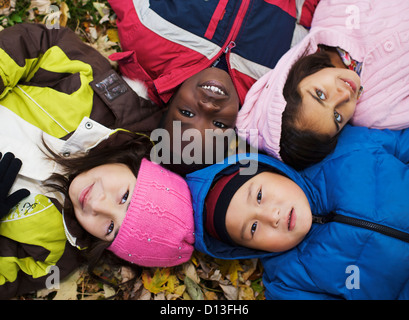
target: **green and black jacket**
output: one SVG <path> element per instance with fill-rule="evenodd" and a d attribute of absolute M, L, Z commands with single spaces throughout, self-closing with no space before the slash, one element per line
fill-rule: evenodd
<path fill-rule="evenodd" d="M 70 156 L 87 151 L 123 129 L 135 132 L 148 133 L 157 127 L 163 110 L 151 102 L 138 96 L 114 70 L 108 60 L 92 47 L 82 42 L 74 32 L 65 28 L 51 29 L 39 24 L 21 24 L 0 31 L 0 153 L 12 152 L 24 163 L 11 192 L 22 187 L 28 188 L 32 194 L 20 202 L 0 223 L 0 298 L 6 299 L 44 287 L 52 266 L 57 266 L 61 280 L 79 265 L 78 250 L 82 248 L 68 220 L 63 218 L 61 208 L 64 201 L 62 195 L 44 189 L 42 184 L 51 174 L 60 170 L 56 164 L 47 159 L 41 149 L 42 139 L 54 150 L 66 156 Z"/>

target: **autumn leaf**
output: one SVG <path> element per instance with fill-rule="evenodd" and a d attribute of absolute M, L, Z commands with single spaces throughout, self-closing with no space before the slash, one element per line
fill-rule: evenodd
<path fill-rule="evenodd" d="M 157 268 L 154 273 L 153 278 L 150 274 L 146 269 L 142 274 L 142 278 L 143 284 L 145 288 L 146 289 L 152 293 L 156 294 L 165 290 L 166 290 L 166 287 L 164 287 L 168 280 L 170 275 L 170 269 L 166 268 Z"/>
<path fill-rule="evenodd" d="M 187 276 L 186 275 L 185 280 L 186 289 L 188 293 L 193 300 L 204 300 L 204 296 L 202 291 L 200 287 L 197 283 Z"/>
<path fill-rule="evenodd" d="M 231 282 L 234 286 L 237 286 L 238 282 L 239 272 L 244 270 L 240 264 L 239 260 L 219 260 L 221 261 L 221 265 L 220 269 L 222 273 L 223 274 L 227 277 L 228 277 Z"/>
<path fill-rule="evenodd" d="M 239 290 L 239 292 L 238 296 L 239 300 L 255 300 L 255 295 L 253 289 L 247 285 L 240 285 Z"/>
<path fill-rule="evenodd" d="M 238 298 L 238 291 L 239 293 L 238 287 L 231 285 L 226 285 L 220 284 L 220 286 L 223 290 L 224 294 L 226 298 L 226 299 L 231 300 L 237 300 Z"/>
<path fill-rule="evenodd" d="M 109 41 L 117 43 L 121 42 L 119 40 L 118 31 L 115 29 L 108 29 L 106 32 L 107 36 L 109 40 Z"/>

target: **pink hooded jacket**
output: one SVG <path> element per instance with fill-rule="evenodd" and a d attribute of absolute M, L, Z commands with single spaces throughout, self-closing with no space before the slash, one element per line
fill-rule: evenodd
<path fill-rule="evenodd" d="M 282 114 L 287 104 L 282 93 L 290 67 L 307 51 L 308 54 L 316 52 L 318 44 L 340 47 L 350 53 L 353 58 L 363 63 L 361 75 L 361 84 L 364 88 L 363 93 L 358 101 L 355 113 L 350 123 L 354 125 L 375 128 L 403 129 L 409 126 L 409 1 L 393 0 L 387 1 L 321 0 L 315 11 L 310 32 L 300 43 L 291 49 L 280 59 L 275 68 L 266 74 L 253 85 L 247 95 L 243 106 L 239 112 L 236 126 L 240 137 L 247 140 L 252 146 L 258 148 L 279 159 Z"/>

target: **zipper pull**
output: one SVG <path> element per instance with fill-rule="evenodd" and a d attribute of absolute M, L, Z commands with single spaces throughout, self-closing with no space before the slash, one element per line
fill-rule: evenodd
<path fill-rule="evenodd" d="M 329 214 L 325 215 L 313 215 L 312 218 L 312 222 L 315 223 L 324 224 L 333 221 L 335 216 L 338 215 L 334 212 L 332 210 Z"/>
<path fill-rule="evenodd" d="M 220 58 L 218 58 L 213 62 L 212 67 L 216 67 L 219 62 L 220 62 Z"/>
<path fill-rule="evenodd" d="M 224 52 L 225 54 L 236 46 L 235 42 L 234 41 L 230 41 L 226 48 L 225 48 Z"/>

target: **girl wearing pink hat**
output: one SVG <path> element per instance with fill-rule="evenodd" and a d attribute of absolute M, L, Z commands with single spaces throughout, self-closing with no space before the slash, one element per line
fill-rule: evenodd
<path fill-rule="evenodd" d="M 193 213 L 190 190 L 182 177 L 147 159 L 152 145 L 149 137 L 118 129 L 82 155 L 66 157 L 51 150 L 51 146 L 45 145 L 49 153 L 49 166 L 54 160 L 55 170 L 51 177 L 43 182 L 44 196 L 31 189 L 25 189 L 25 165 L 11 153 L 4 155 L 0 162 L 0 255 L 0 298 L 5 299 L 44 287 L 51 267 L 58 268 L 61 279 L 83 263 L 81 253 L 86 258 L 90 272 L 108 250 L 121 259 L 138 266 L 157 267 L 169 267 L 184 263 L 189 260 L 193 251 L 194 237 Z"/>
<path fill-rule="evenodd" d="M 347 122 L 354 125 L 382 129 L 402 129 L 408 127 L 409 111 L 409 97 L 407 88 L 409 79 L 409 21 L 407 17 L 409 13 L 409 3 L 396 0 L 387 2 L 378 1 L 358 2 L 350 0 L 337 1 L 321 0 L 315 11 L 310 32 L 301 42 L 291 49 L 280 59 L 275 68 L 264 76 L 252 87 L 238 116 L 237 127 L 240 135 L 256 147 L 298 169 L 306 167 L 321 160 L 333 150 L 337 141 L 338 134 Z M 250 135 L 250 129 L 258 129 L 258 134 Z"/>

